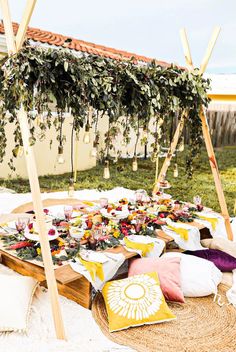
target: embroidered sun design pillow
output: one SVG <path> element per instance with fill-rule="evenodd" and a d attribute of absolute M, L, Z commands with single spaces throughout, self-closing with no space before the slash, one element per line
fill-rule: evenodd
<path fill-rule="evenodd" d="M 23 276 L 19 275 L 12 275 L 0 274 L 0 288 L 1 286 L 0 295 L 0 332 L 12 331 L 25 332 L 27 331 L 28 322 L 30 311 L 32 301 L 34 293 L 38 285 L 37 281 L 30 277 Z"/>
<path fill-rule="evenodd" d="M 159 323 L 172 320 L 176 318 L 167 305 L 160 287 L 160 283 L 156 272 L 138 275 L 137 275 L 121 280 L 117 280 L 106 283 L 102 291 L 106 306 L 108 317 L 110 332 L 126 329 L 133 326 L 137 326 L 149 324 Z"/>

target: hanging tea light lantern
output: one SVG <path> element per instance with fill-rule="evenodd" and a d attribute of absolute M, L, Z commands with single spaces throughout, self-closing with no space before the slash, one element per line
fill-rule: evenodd
<path fill-rule="evenodd" d="M 141 138 L 143 139 L 147 139 L 148 135 L 148 132 L 146 127 L 144 127 L 143 130 Z"/>
<path fill-rule="evenodd" d="M 91 139 L 90 138 L 90 127 L 89 123 L 86 123 L 85 128 L 85 132 L 83 137 L 83 141 L 85 144 L 89 144 Z"/>
<path fill-rule="evenodd" d="M 136 155 L 133 159 L 132 166 L 132 171 L 134 171 L 134 172 L 138 170 L 138 166 L 137 157 Z"/>
<path fill-rule="evenodd" d="M 176 162 L 174 165 L 174 170 L 173 175 L 176 179 L 178 176 L 178 165 Z"/>
<path fill-rule="evenodd" d="M 63 151 L 63 146 L 60 144 L 58 147 L 57 163 L 60 164 L 64 164 L 65 162 L 65 160 L 63 155 L 64 149 Z"/>
<path fill-rule="evenodd" d="M 68 196 L 70 197 L 74 197 L 74 193 L 75 191 L 74 186 L 74 182 L 73 178 L 70 178 L 68 190 Z"/>
<path fill-rule="evenodd" d="M 113 162 L 115 165 L 118 161 L 118 157 L 117 154 L 116 154 L 113 160 Z"/>
<path fill-rule="evenodd" d="M 109 165 L 109 161 L 107 160 L 106 159 L 105 163 L 103 177 L 105 179 L 110 179 L 110 174 Z"/>
<path fill-rule="evenodd" d="M 93 146 L 93 147 L 91 151 L 91 157 L 97 158 L 97 145 L 94 141 Z"/>
<path fill-rule="evenodd" d="M 180 143 L 179 144 L 178 151 L 183 152 L 185 148 L 184 142 L 185 144 L 184 137 L 181 137 Z"/>

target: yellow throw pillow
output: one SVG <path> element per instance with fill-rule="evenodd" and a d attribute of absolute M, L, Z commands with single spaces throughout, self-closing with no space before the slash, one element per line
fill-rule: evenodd
<path fill-rule="evenodd" d="M 111 332 L 126 329 L 133 326 L 137 326 L 149 324 L 159 323 L 176 319 L 176 316 L 171 311 L 167 305 L 160 287 L 160 284 L 157 273 L 154 272 L 150 273 L 137 275 L 121 280 L 117 280 L 106 283 L 102 291 L 106 306 L 109 324 L 109 331 Z"/>

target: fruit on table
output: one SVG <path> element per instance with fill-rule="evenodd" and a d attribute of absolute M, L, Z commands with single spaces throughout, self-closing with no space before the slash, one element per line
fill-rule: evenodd
<path fill-rule="evenodd" d="M 26 241 L 21 241 L 8 247 L 9 250 L 15 250 L 27 247 L 32 247 L 34 244 L 32 242 Z"/>

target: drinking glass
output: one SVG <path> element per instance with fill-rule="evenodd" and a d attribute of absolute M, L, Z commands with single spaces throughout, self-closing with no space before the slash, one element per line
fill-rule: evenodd
<path fill-rule="evenodd" d="M 74 207 L 67 205 L 69 206 L 64 206 L 64 215 L 66 220 L 68 221 L 72 218 L 73 208 Z"/>
<path fill-rule="evenodd" d="M 108 198 L 101 198 L 99 199 L 100 205 L 100 207 L 103 208 L 107 206 L 108 206 Z"/>
<path fill-rule="evenodd" d="M 197 205 L 201 205 L 201 201 L 202 201 L 200 196 L 198 195 L 194 196 L 193 199 L 194 203 L 197 207 Z"/>
<path fill-rule="evenodd" d="M 93 228 L 92 234 L 94 238 L 94 239 L 98 240 L 103 234 L 103 227 L 102 225 L 98 226 L 95 225 Z"/>
<path fill-rule="evenodd" d="M 146 216 L 145 214 L 139 214 L 138 216 L 137 214 L 135 221 L 136 219 L 136 223 L 135 228 L 137 233 L 140 232 L 141 229 L 143 224 L 145 224 Z"/>

